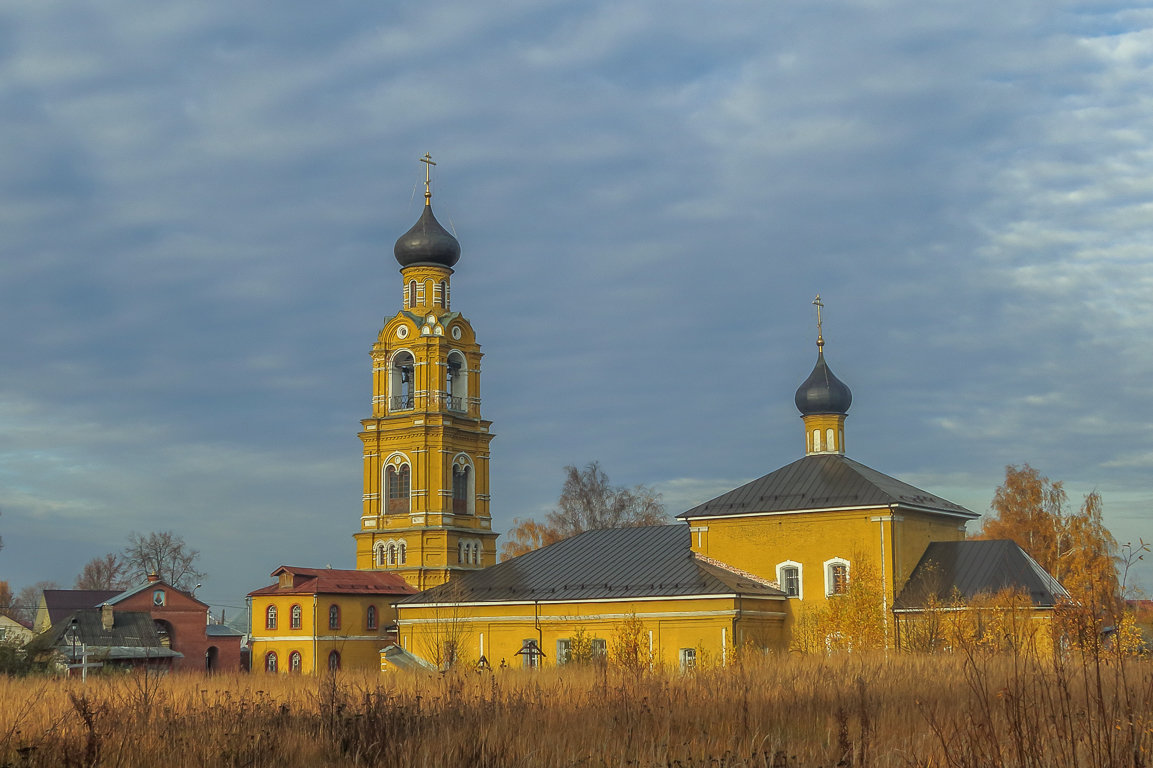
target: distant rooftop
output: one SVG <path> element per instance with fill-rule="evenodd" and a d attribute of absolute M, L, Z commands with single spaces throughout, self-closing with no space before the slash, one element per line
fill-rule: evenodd
<path fill-rule="evenodd" d="M 303 595 L 322 594 L 374 594 L 399 596 L 413 594 L 416 590 L 398 574 L 384 571 L 337 569 L 320 569 L 291 566 L 281 566 L 270 575 L 278 579 L 278 583 L 249 592 L 250 596 L 285 594 Z M 291 583 L 283 588 L 280 584 L 281 573 L 291 575 Z"/>

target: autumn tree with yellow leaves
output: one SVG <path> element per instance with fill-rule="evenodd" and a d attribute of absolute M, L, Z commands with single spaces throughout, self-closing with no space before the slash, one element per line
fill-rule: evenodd
<path fill-rule="evenodd" d="M 1112 612 L 1119 608 L 1122 597 L 1116 569 L 1118 544 L 1103 522 L 1101 496 L 1095 491 L 1087 495 L 1079 510 L 1069 510 L 1067 495 L 1060 481 L 1052 481 L 1030 465 L 1006 467 L 1005 482 L 996 490 L 992 503 L 992 514 L 986 517 L 974 539 L 1012 539 L 1066 588 L 1074 602 L 1095 608 L 1100 612 Z"/>

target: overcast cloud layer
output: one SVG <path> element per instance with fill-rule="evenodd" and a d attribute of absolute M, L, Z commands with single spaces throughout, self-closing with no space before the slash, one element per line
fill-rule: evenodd
<path fill-rule="evenodd" d="M 850 456 L 984 513 L 1007 465 L 1027 462 L 1068 485 L 1073 503 L 1096 488 L 1118 540 L 1150 539 L 1153 502 L 1153 301 L 1153 10 L 1106 2 L 549 2 L 362 4 L 61 2 L 26 0 L 0 9 L 0 535 L 0 577 L 18 586 L 49 578 L 69 586 L 85 560 L 121 547 L 128 532 L 173 529 L 202 551 L 207 601 L 235 607 L 280 564 L 351 567 L 361 499 L 359 421 L 370 414 L 370 345 L 402 295 L 391 244 L 419 215 L 420 154 L 435 155 L 434 210 L 462 241 L 453 305 L 473 322 L 485 350 L 483 414 L 494 421 L 492 481 L 496 529 L 551 508 L 567 465 L 599 460 L 616 483 L 656 485 L 673 514 L 801 456 L 803 441 L 792 395 L 815 361 L 813 295 L 823 295 L 827 360 L 855 394 L 846 432 Z"/>

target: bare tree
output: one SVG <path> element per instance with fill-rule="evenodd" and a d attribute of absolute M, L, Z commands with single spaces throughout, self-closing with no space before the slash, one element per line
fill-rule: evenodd
<path fill-rule="evenodd" d="M 502 559 L 507 559 L 588 530 L 608 528 L 657 525 L 669 522 L 660 495 L 651 487 L 640 485 L 630 488 L 612 485 L 607 475 L 599 466 L 599 462 L 592 461 L 582 469 L 570 465 L 565 467 L 566 478 L 556 509 L 550 512 L 543 523 L 531 519 L 515 521 L 502 546 Z"/>
<path fill-rule="evenodd" d="M 179 589 L 190 591 L 205 574 L 196 569 L 196 561 L 199 555 L 199 550 L 188 547 L 181 536 L 171 531 L 161 531 L 143 535 L 135 532 L 129 533 L 128 544 L 123 553 L 128 578 L 133 580 L 139 576 L 155 573 L 163 580 Z"/>
<path fill-rule="evenodd" d="M 549 523 L 558 530 L 563 539 L 587 530 L 662 524 L 667 520 L 660 494 L 650 487 L 640 485 L 630 488 L 612 485 L 607 475 L 599 466 L 599 462 L 592 461 L 582 471 L 571 465 L 565 467 L 566 479 L 556 508 L 548 517 Z"/>
<path fill-rule="evenodd" d="M 36 621 L 44 590 L 59 589 L 60 585 L 53 581 L 45 580 L 22 588 L 15 596 L 9 614 L 13 618 L 31 623 Z"/>
<path fill-rule="evenodd" d="M 131 585 L 133 581 L 128 575 L 129 570 L 123 559 L 115 553 L 109 553 L 101 557 L 94 558 L 85 565 L 75 582 L 74 589 L 99 590 L 125 589 Z"/>

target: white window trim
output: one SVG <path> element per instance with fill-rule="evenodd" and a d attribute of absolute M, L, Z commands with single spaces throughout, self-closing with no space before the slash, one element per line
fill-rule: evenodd
<path fill-rule="evenodd" d="M 833 581 L 831 577 L 831 566 L 836 565 L 845 565 L 846 581 L 851 579 L 851 563 L 846 559 L 837 557 L 824 561 L 823 567 L 825 584 L 825 591 L 826 597 L 834 595 L 833 588 Z"/>
<path fill-rule="evenodd" d="M 781 590 L 785 592 L 785 582 L 782 572 L 785 567 L 796 567 L 798 575 L 798 595 L 788 597 L 791 599 L 803 600 L 804 587 L 803 572 L 803 567 L 801 563 L 789 560 L 780 563 L 776 566 L 777 582 Z"/>

